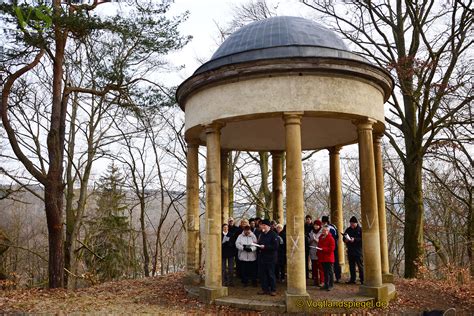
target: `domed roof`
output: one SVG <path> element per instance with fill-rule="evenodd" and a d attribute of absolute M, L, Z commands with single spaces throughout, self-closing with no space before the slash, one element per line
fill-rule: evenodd
<path fill-rule="evenodd" d="M 249 61 L 266 59 L 296 57 L 331 57 L 349 59 L 355 59 L 361 61 L 366 60 L 350 52 L 344 43 L 334 32 L 319 24 L 301 17 L 279 16 L 257 21 L 249 24 L 239 29 L 227 38 L 213 55 L 210 60 L 198 69 L 195 74 L 214 69 L 225 65 Z"/>

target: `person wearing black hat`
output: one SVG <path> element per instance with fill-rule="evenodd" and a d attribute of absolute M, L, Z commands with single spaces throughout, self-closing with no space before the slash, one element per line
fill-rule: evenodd
<path fill-rule="evenodd" d="M 329 216 L 322 216 L 321 221 L 323 226 L 324 225 L 328 225 L 329 229 L 329 231 L 333 237 L 335 241 L 335 248 L 334 252 L 335 260 L 334 265 L 335 283 L 340 283 L 341 275 L 341 268 L 339 263 L 338 248 L 343 246 L 338 244 L 338 236 L 339 234 L 336 226 L 330 223 L 329 218 Z"/>
<path fill-rule="evenodd" d="M 344 233 L 343 242 L 346 244 L 350 270 L 350 279 L 347 283 L 351 284 L 355 284 L 356 280 L 356 265 L 359 272 L 359 278 L 362 285 L 364 281 L 363 264 L 362 239 L 362 230 L 358 223 L 358 219 L 353 215 L 350 219 L 350 227 L 347 228 Z"/>
<path fill-rule="evenodd" d="M 271 225 L 269 220 L 265 219 L 260 223 L 261 233 L 258 239 L 259 249 L 259 270 L 262 291 L 257 294 L 267 294 L 272 296 L 276 296 L 276 289 L 275 266 L 277 262 L 279 241 L 277 233 L 270 229 Z"/>

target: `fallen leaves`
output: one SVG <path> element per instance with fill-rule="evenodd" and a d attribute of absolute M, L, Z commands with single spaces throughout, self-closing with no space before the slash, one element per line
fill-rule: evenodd
<path fill-rule="evenodd" d="M 61 289 L 48 290 L 44 289 L 24 289 L 4 291 L 0 291 L 0 313 L 78 313 L 86 312 L 116 314 L 140 313 L 161 314 L 226 314 L 243 313 L 254 315 L 259 313 L 249 311 L 245 311 L 228 307 L 203 304 L 195 298 L 188 296 L 183 285 L 184 273 L 176 273 L 165 276 L 150 278 L 109 282 L 90 287 L 72 291 Z M 443 310 L 453 307 L 460 312 L 468 312 L 474 310 L 474 289 L 472 282 L 461 286 L 457 286 L 439 281 L 413 279 L 409 280 L 397 279 L 395 283 L 398 295 L 396 299 L 390 303 L 388 309 L 365 310 L 364 315 L 370 315 L 393 313 L 410 313 L 436 309 Z"/>

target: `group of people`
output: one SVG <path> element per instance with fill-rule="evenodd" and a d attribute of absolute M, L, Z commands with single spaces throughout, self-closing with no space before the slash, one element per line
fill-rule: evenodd
<path fill-rule="evenodd" d="M 252 285 L 257 286 L 258 279 L 261 283 L 262 291 L 260 294 L 276 295 L 276 283 L 284 281 L 286 269 L 286 238 L 284 228 L 281 224 L 262 218 L 242 219 L 239 226 L 235 226 L 233 218 L 229 218 L 228 223 L 223 225 L 222 242 L 222 265 L 223 285 L 228 286 L 234 286 L 234 260 L 235 262 L 235 276 L 240 279 L 244 286 Z"/>
<path fill-rule="evenodd" d="M 256 287 L 259 280 L 262 291 L 258 294 L 276 295 L 276 282 L 284 282 L 286 273 L 286 226 L 261 218 L 242 219 L 239 226 L 234 225 L 234 218 L 229 218 L 228 223 L 222 226 L 222 264 L 223 286 L 233 286 L 235 277 L 239 278 L 244 286 L 252 285 Z M 313 221 L 311 216 L 307 215 L 305 219 L 305 257 L 307 278 L 309 278 L 309 262 L 311 262 L 312 277 L 314 284 L 324 290 L 330 291 L 333 286 L 341 281 L 341 269 L 338 258 L 338 243 L 338 232 L 336 227 L 330 223 L 328 216 L 322 216 L 321 220 L 317 219 Z M 343 234 L 343 241 L 346 245 L 350 270 L 350 280 L 345 283 L 356 283 L 356 266 L 359 272 L 360 282 L 363 284 L 362 231 L 358 223 L 357 218 L 353 216 L 350 220 L 350 225 Z"/>
<path fill-rule="evenodd" d="M 307 215 L 305 219 L 305 253 L 306 275 L 309 279 L 309 261 L 311 264 L 312 278 L 315 286 L 319 286 L 321 289 L 329 291 L 333 288 L 334 283 L 341 283 L 341 268 L 339 263 L 338 248 L 343 246 L 339 244 L 338 232 L 337 227 L 329 222 L 329 216 L 322 216 L 321 220 L 317 219 L 313 221 L 311 216 Z M 346 246 L 350 270 L 350 280 L 345 283 L 356 284 L 356 265 L 358 270 L 361 284 L 363 284 L 364 277 L 363 276 L 362 239 L 362 230 L 358 223 L 357 217 L 353 216 L 350 220 L 350 226 L 344 231 L 342 239 Z"/>

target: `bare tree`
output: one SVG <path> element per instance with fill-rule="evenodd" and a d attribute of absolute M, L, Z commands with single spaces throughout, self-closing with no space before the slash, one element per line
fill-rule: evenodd
<path fill-rule="evenodd" d="M 154 60 L 157 67 L 163 64 L 155 57 L 180 47 L 187 41 L 178 35 L 176 26 L 180 23 L 181 19 L 170 21 L 164 15 L 168 8 L 168 3 L 156 6 L 151 3 L 134 7 L 135 14 L 117 15 L 113 21 L 90 14 L 102 1 L 95 1 L 91 4 L 64 4 L 59 0 L 53 0 L 50 5 L 29 5 L 3 4 L 0 8 L 0 12 L 7 15 L 20 26 L 19 41 L 10 52 L 5 53 L 6 59 L 3 63 L 2 74 L 6 76 L 2 91 L 2 100 L 0 110 L 2 122 L 14 154 L 32 176 L 44 186 L 44 199 L 49 237 L 49 287 L 63 287 L 64 273 L 63 228 L 62 222 L 64 186 L 63 175 L 63 166 L 65 149 L 66 119 L 71 96 L 74 92 L 99 96 L 114 93 L 124 101 L 137 83 L 143 79 L 143 69 L 134 68 L 134 72 L 140 74 L 139 78 L 126 71 L 144 59 Z M 26 83 L 23 79 L 33 75 L 39 67 L 49 76 L 44 81 L 48 84 L 49 98 L 43 101 L 48 104 L 48 111 L 44 112 L 48 119 L 46 147 L 45 151 L 47 158 L 38 157 L 40 165 L 25 154 L 25 147 L 20 143 L 21 135 L 12 120 L 12 114 L 21 109 L 23 95 L 14 93 L 17 88 Z M 66 51 L 76 46 L 67 44 L 80 43 L 82 38 L 100 29 L 103 35 L 121 34 L 126 36 L 118 37 L 109 45 L 111 55 L 108 60 L 103 60 L 101 69 L 102 76 L 101 85 L 95 89 L 90 87 L 74 86 L 74 82 L 70 80 L 71 74 L 65 70 Z M 130 51 L 130 47 L 141 47 L 136 54 L 126 55 Z M 33 12 L 35 17 L 26 13 Z"/>
<path fill-rule="evenodd" d="M 403 162 L 404 172 L 404 187 L 405 228 L 404 235 L 405 277 L 415 277 L 419 266 L 423 263 L 424 251 L 424 209 L 422 183 L 423 158 L 438 134 L 451 124 L 464 124 L 457 120 L 456 112 L 470 106 L 473 99 L 472 88 L 464 89 L 469 83 L 471 77 L 469 69 L 468 53 L 472 43 L 472 28 L 473 20 L 472 1 L 455 0 L 451 2 L 423 1 L 361 1 L 303 0 L 302 2 L 325 17 L 336 31 L 349 41 L 365 56 L 380 66 L 391 71 L 396 79 L 397 88 L 392 95 L 390 115 L 385 118 L 390 127 L 385 134 Z M 397 135 L 403 137 L 403 144 L 397 141 Z"/>

